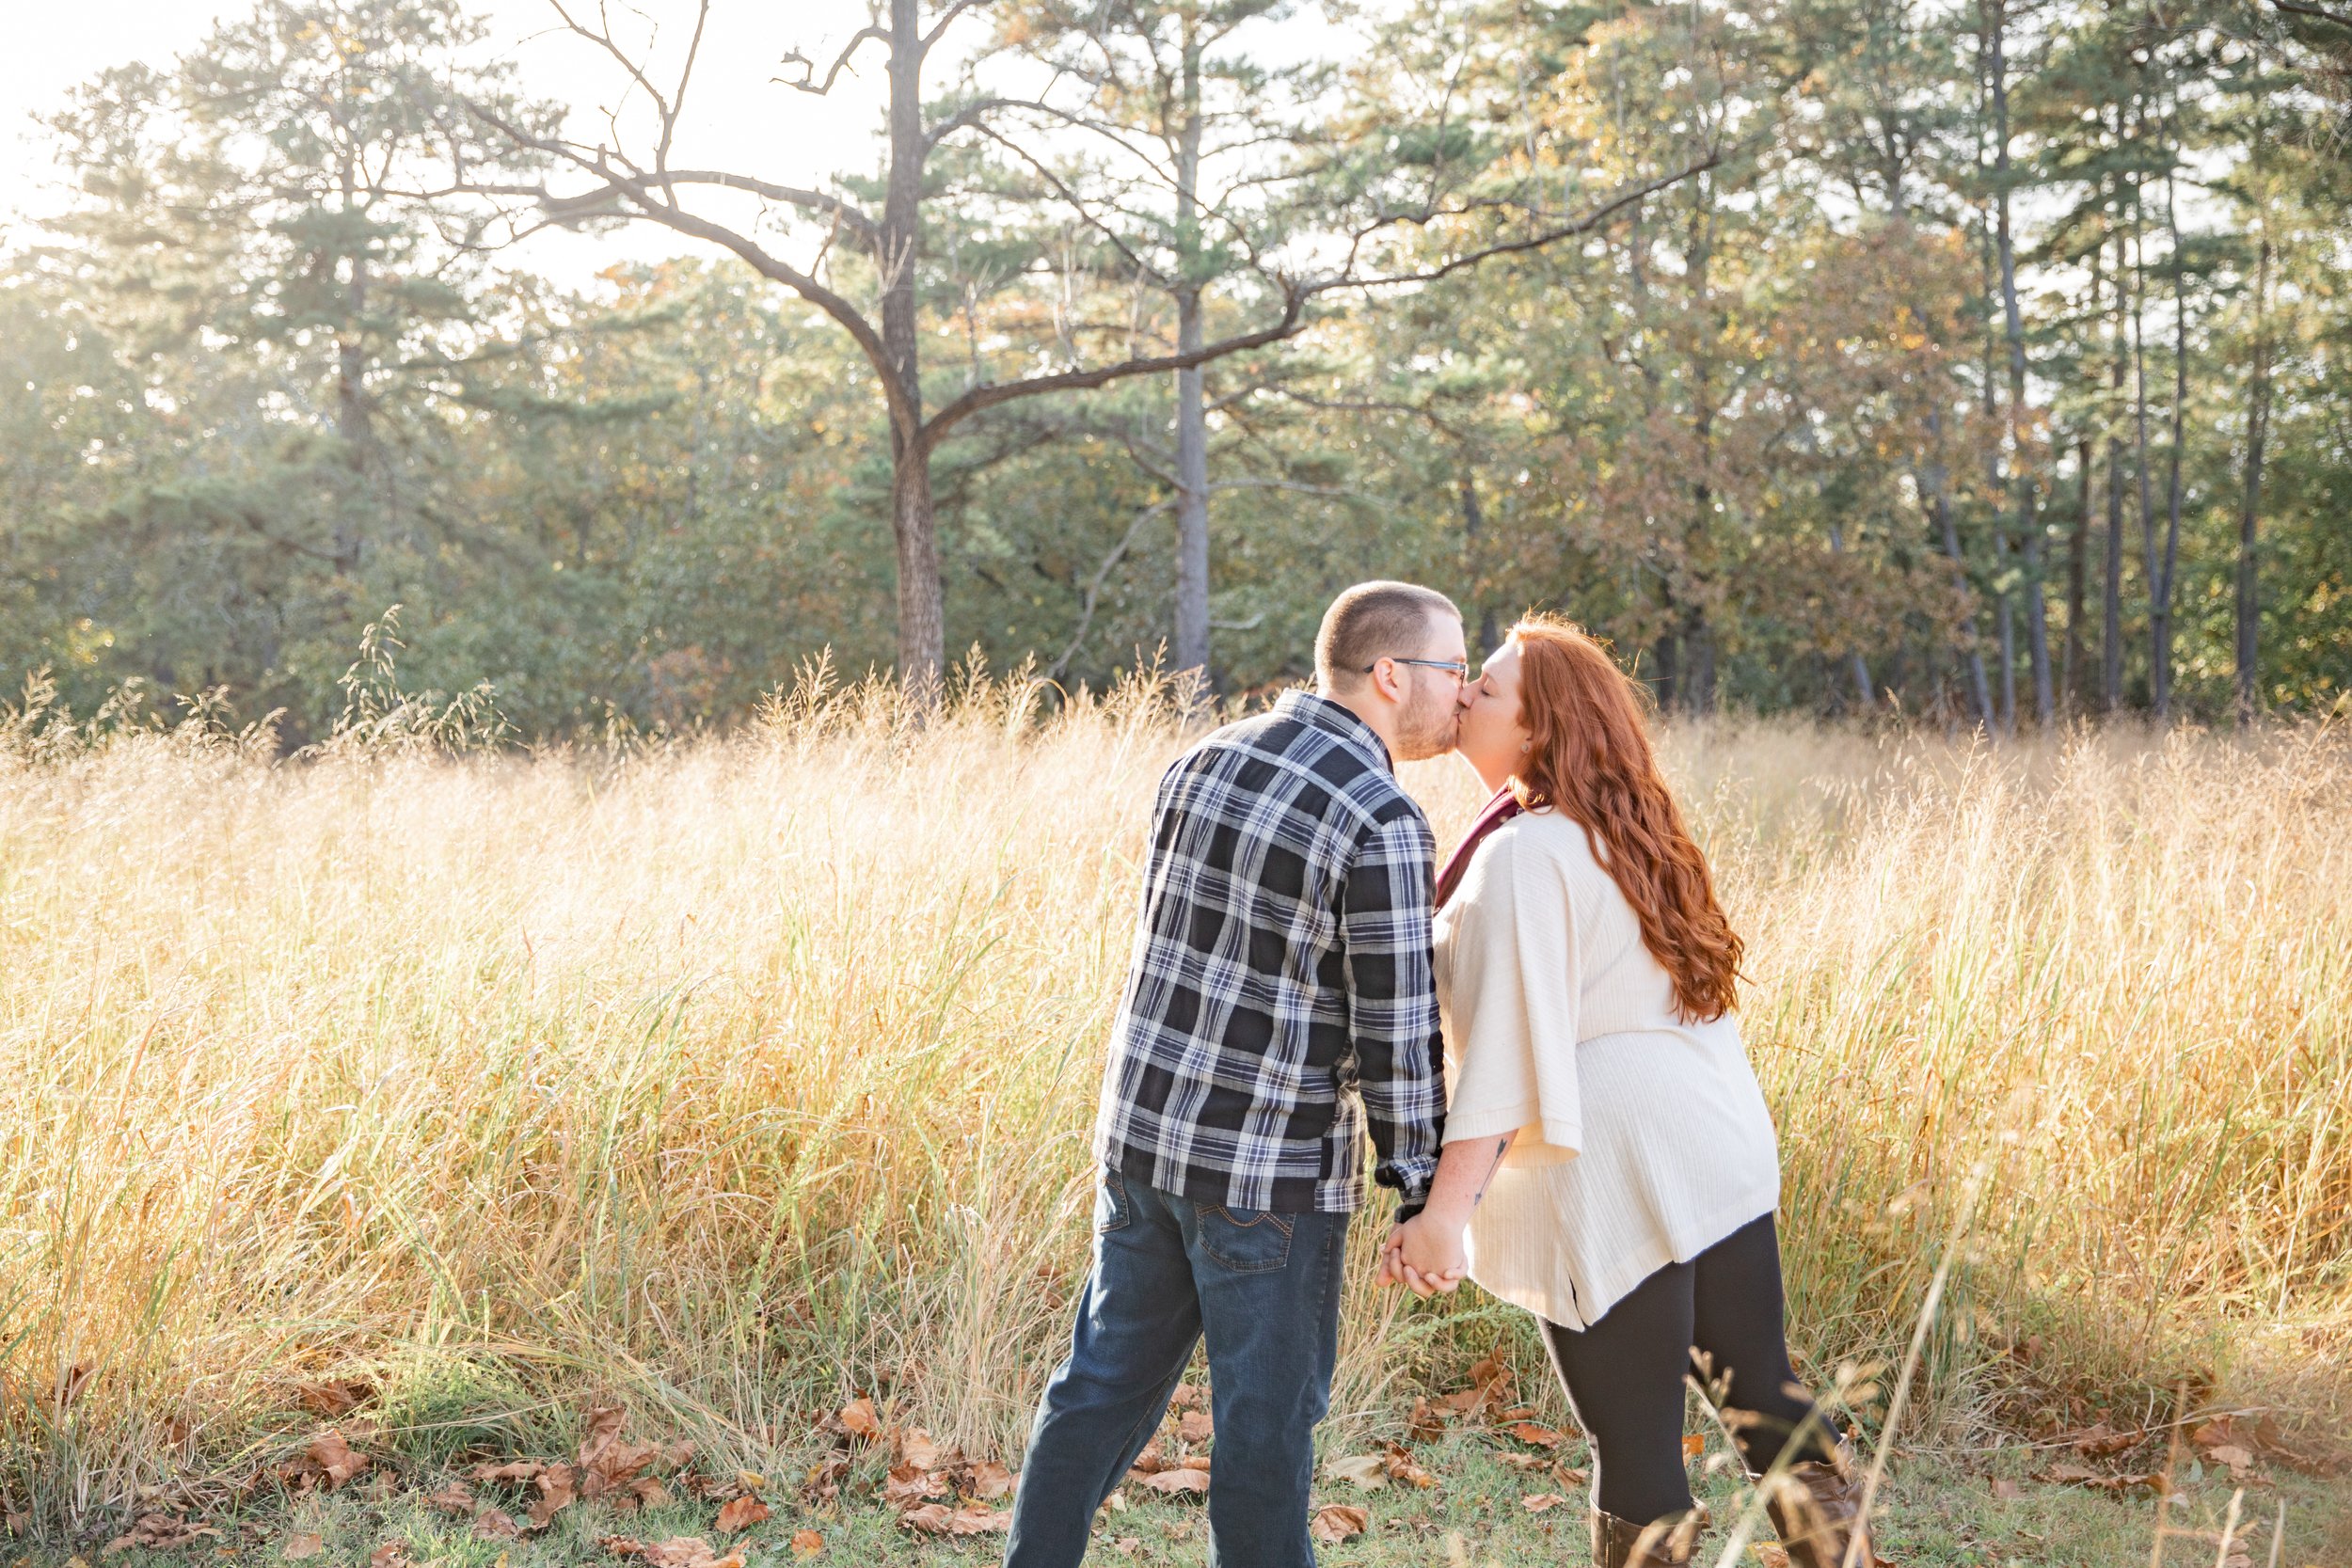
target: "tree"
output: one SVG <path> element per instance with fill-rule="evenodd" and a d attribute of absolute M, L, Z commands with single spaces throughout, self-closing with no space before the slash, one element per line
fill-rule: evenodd
<path fill-rule="evenodd" d="M 480 181 L 462 187 L 482 195 L 531 197 L 554 217 L 572 220 L 615 217 L 651 222 L 721 246 L 816 306 L 850 334 L 873 368 L 889 417 L 893 447 L 892 515 L 897 549 L 899 675 L 918 689 L 935 684 L 944 667 L 943 594 L 932 490 L 931 459 L 946 436 L 975 414 L 1028 398 L 1099 388 L 1132 377 L 1170 374 L 1296 336 L 1318 296 L 1381 284 L 1435 281 L 1486 258 L 1585 231 L 1683 174 L 1664 177 L 1539 231 L 1492 243 L 1398 275 L 1367 271 L 1381 234 L 1443 215 L 1435 211 L 1377 212 L 1346 235 L 1338 265 L 1316 265 L 1304 243 L 1287 267 L 1281 253 L 1253 259 L 1255 317 L 1212 341 L 1166 353 L 1131 353 L 1115 334 L 1060 335 L 1017 330 L 1023 311 L 1008 308 L 991 326 L 1005 329 L 1004 347 L 981 351 L 976 290 L 950 300 L 973 320 L 973 362 L 963 389 L 930 402 L 919 352 L 927 300 L 930 211 L 948 193 L 933 181 L 933 162 L 964 138 L 984 138 L 1041 170 L 1050 160 L 1023 129 L 1068 122 L 1068 114 L 1047 101 L 991 89 L 975 79 L 938 105 L 924 102 L 924 73 L 947 34 L 979 1 L 955 0 L 927 13 L 920 0 L 887 0 L 818 72 L 815 62 L 795 52 L 796 88 L 824 95 L 869 43 L 886 55 L 886 166 L 874 200 L 846 182 L 832 192 L 797 188 L 730 170 L 675 168 L 670 159 L 714 0 L 698 0 L 691 38 L 672 87 L 657 87 L 646 53 L 622 42 L 601 18 L 592 24 L 549 0 L 564 28 L 610 55 L 650 109 L 652 146 L 633 155 L 618 146 L 535 131 L 488 103 L 470 104 L 477 119 L 526 149 L 593 178 L 587 190 L 559 197 L 543 186 Z M 787 261 L 744 226 L 723 221 L 696 202 L 699 195 L 720 189 L 750 193 L 799 214 L 824 232 L 812 261 Z M 1100 232 L 1079 193 L 1050 189 L 1077 229 Z M 827 268 L 837 239 L 864 261 L 862 279 Z M 1015 296 L 1041 262 L 999 274 L 1002 293 Z M 1106 339 L 1120 345 L 1100 357 L 1087 351 Z"/>

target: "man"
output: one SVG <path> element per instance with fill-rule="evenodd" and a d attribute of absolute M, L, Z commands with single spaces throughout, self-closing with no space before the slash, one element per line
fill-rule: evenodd
<path fill-rule="evenodd" d="M 1208 1506 L 1213 1563 L 1295 1568 L 1314 1561 L 1308 1531 L 1313 1426 L 1326 1412 L 1336 1353 L 1345 1230 L 1364 1197 L 1362 1144 L 1367 1128 L 1378 1154 L 1376 1180 L 1400 1193 L 1399 1225 L 1408 1225 L 1426 1196 L 1441 1141 L 1441 1050 L 1430 961 L 1434 840 L 1422 813 L 1395 779 L 1391 764 L 1450 750 L 1469 669 L 1460 613 L 1442 594 L 1382 580 L 1351 587 L 1328 608 L 1316 641 L 1317 690 L 1286 693 L 1270 712 L 1218 729 L 1172 764 L 1158 787 L 1138 938 L 1107 1064 L 1094 1148 L 1101 1166 L 1093 1270 L 1078 1308 L 1070 1354 L 1050 1380 L 1033 1426 L 1006 1557 L 1007 1568 L 1077 1568 L 1095 1513 L 1153 1435 L 1198 1340 L 1206 1336 L 1216 1435 Z"/>

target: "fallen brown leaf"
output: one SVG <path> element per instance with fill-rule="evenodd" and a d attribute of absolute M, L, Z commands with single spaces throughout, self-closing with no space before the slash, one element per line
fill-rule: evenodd
<path fill-rule="evenodd" d="M 1994 1497 L 2003 1500 L 2015 1500 L 2023 1496 L 2023 1489 L 2016 1481 L 2007 1478 L 1995 1478 L 1991 1483 L 1991 1490 Z"/>
<path fill-rule="evenodd" d="M 543 1528 L 562 1511 L 576 1501 L 575 1474 L 572 1465 L 553 1465 L 544 1468 L 534 1480 L 539 1495 L 529 1509 L 532 1528 Z"/>
<path fill-rule="evenodd" d="M 1124 1536 L 1113 1539 L 1112 1547 L 1123 1557 L 1133 1557 L 1141 1549 L 1142 1542 L 1139 1537 Z"/>
<path fill-rule="evenodd" d="M 1412 1460 L 1408 1451 L 1402 1445 L 1391 1442 L 1385 1445 L 1384 1467 L 1389 1478 L 1422 1489 L 1435 1488 L 1438 1483 L 1431 1473 Z"/>
<path fill-rule="evenodd" d="M 803 1528 L 795 1532 L 791 1540 L 790 1546 L 795 1557 L 805 1560 L 818 1556 L 824 1549 L 824 1538 L 819 1532 L 812 1528 Z"/>
<path fill-rule="evenodd" d="M 1181 1411 L 1203 1408 L 1206 1397 L 1205 1391 L 1199 1386 L 1186 1381 L 1179 1384 L 1170 1400 L 1171 1407 Z"/>
<path fill-rule="evenodd" d="M 1545 1456 L 1513 1452 L 1505 1452 L 1497 1456 L 1503 1465 L 1515 1470 L 1525 1472 L 1545 1469 L 1552 1463 Z"/>
<path fill-rule="evenodd" d="M 2059 1464 L 2049 1466 L 2041 1479 L 2053 1483 L 2081 1485 L 2120 1495 L 2139 1492 L 2161 1496 L 2170 1492 L 2170 1480 L 2160 1472 L 2110 1474 L 2070 1464 Z"/>
<path fill-rule="evenodd" d="M 1414 1441 L 1422 1442 L 1434 1441 L 1442 1436 L 1445 1429 L 1445 1417 L 1424 1397 L 1417 1397 L 1408 1419 L 1408 1434 Z"/>
<path fill-rule="evenodd" d="M 1518 1441 L 1548 1449 L 1557 1448 L 1567 1440 L 1564 1434 L 1553 1429 L 1530 1421 L 1518 1421 L 1500 1429 Z"/>
<path fill-rule="evenodd" d="M 331 1492 L 370 1468 L 372 1463 L 367 1456 L 352 1449 L 340 1430 L 330 1429 L 314 1437 L 306 1448 L 303 1459 L 294 1467 L 301 1473 L 298 1484 L 316 1484 Z"/>
<path fill-rule="evenodd" d="M 471 1517 L 479 1504 L 470 1490 L 460 1481 L 453 1481 L 426 1496 L 425 1501 L 438 1511 L 458 1517 Z"/>
<path fill-rule="evenodd" d="M 1006 1533 L 1009 1530 L 1011 1520 L 1010 1513 L 974 1506 L 957 1510 L 950 1517 L 948 1530 L 951 1535 L 961 1536 Z"/>
<path fill-rule="evenodd" d="M 882 1428 L 870 1398 L 861 1397 L 838 1411 L 837 1419 L 843 1430 L 854 1438 L 870 1441 L 881 1437 Z"/>
<path fill-rule="evenodd" d="M 1586 1484 L 1589 1478 L 1584 1468 L 1568 1466 L 1556 1462 L 1550 1467 L 1551 1474 L 1562 1485 L 1578 1486 Z"/>
<path fill-rule="evenodd" d="M 514 1462 L 478 1464 L 467 1471 L 468 1478 L 478 1482 L 501 1484 L 526 1485 L 535 1481 L 541 1473 L 548 1467 L 547 1462 L 535 1460 L 522 1460 Z"/>
<path fill-rule="evenodd" d="M 609 1536 L 600 1543 L 606 1550 L 617 1556 L 637 1558 L 653 1568 L 743 1568 L 744 1560 L 739 1551 L 732 1551 L 723 1557 L 716 1554 L 707 1541 L 698 1537 L 672 1537 L 652 1544 L 628 1537 Z"/>
<path fill-rule="evenodd" d="M 1752 1545 L 1750 1549 L 1755 1555 L 1761 1568 L 1791 1568 L 1791 1560 L 1786 1549 L 1773 1543 L 1759 1543 Z"/>
<path fill-rule="evenodd" d="M 497 1541 L 516 1539 L 521 1533 L 521 1528 L 513 1517 L 501 1510 L 493 1508 L 484 1510 L 474 1516 L 471 1532 L 479 1539 Z"/>
<path fill-rule="evenodd" d="M 727 1503 L 720 1510 L 715 1521 L 715 1528 L 724 1533 L 738 1533 L 768 1520 L 771 1514 L 771 1508 L 755 1497 L 741 1497 Z"/>
<path fill-rule="evenodd" d="M 603 1449 L 581 1466 L 580 1496 L 590 1498 L 628 1490 L 634 1481 L 644 1477 L 644 1473 L 660 1454 L 658 1446 L 614 1443 Z"/>
<path fill-rule="evenodd" d="M 1554 1493 L 1538 1493 L 1525 1496 L 1521 1499 L 1521 1507 L 1530 1513 L 1540 1513 L 1570 1501 L 1565 1496 Z"/>
<path fill-rule="evenodd" d="M 2240 1447 L 2262 1458 L 2271 1459 L 2296 1469 L 2315 1472 L 2323 1467 L 2315 1461 L 2289 1446 L 2274 1418 L 2267 1414 L 2250 1419 L 2241 1416 L 2223 1416 L 2196 1428 L 2190 1439 L 2199 1449 L 2209 1450 L 2221 1447 Z"/>
<path fill-rule="evenodd" d="M 1203 1495 L 1210 1489 L 1210 1476 L 1207 1469 L 1189 1466 L 1164 1470 L 1142 1478 L 1139 1483 L 1147 1489 L 1165 1496 Z"/>
<path fill-rule="evenodd" d="M 1144 1449 L 1132 1465 L 1129 1473 L 1130 1479 L 1153 1474 L 1171 1466 L 1158 1447 L 1154 1445 Z"/>
<path fill-rule="evenodd" d="M 885 1505 L 901 1509 L 912 1507 L 925 1499 L 948 1496 L 950 1489 L 945 1479 L 936 1473 L 916 1468 L 911 1465 L 895 1466 L 887 1473 L 880 1496 Z"/>
<path fill-rule="evenodd" d="M 2147 1435 L 2141 1432 L 2119 1433 L 2103 1421 L 2061 1437 L 2061 1441 L 2069 1442 L 2078 1452 L 2092 1458 L 2109 1457 L 2126 1451 L 2141 1443 Z"/>
<path fill-rule="evenodd" d="M 396 1539 L 383 1542 L 373 1550 L 368 1560 L 368 1568 L 411 1568 L 414 1560 L 408 1543 Z"/>
<path fill-rule="evenodd" d="M 579 1463 L 584 1467 L 599 1453 L 617 1441 L 626 1419 L 626 1409 L 618 1404 L 593 1405 L 586 1414 L 578 1456 Z"/>
<path fill-rule="evenodd" d="M 325 1544 L 322 1536 L 316 1533 L 297 1532 L 287 1537 L 281 1545 L 281 1557 L 288 1561 L 300 1561 L 318 1556 L 325 1551 Z"/>
<path fill-rule="evenodd" d="M 920 1533 L 945 1535 L 948 1530 L 952 1511 L 942 1503 L 931 1503 L 899 1513 L 898 1522 L 901 1527 Z"/>
<path fill-rule="evenodd" d="M 1017 1485 L 1017 1476 L 1003 1465 L 991 1461 L 985 1461 L 972 1466 L 968 1495 L 977 1500 L 995 1500 L 1010 1495 Z"/>
<path fill-rule="evenodd" d="M 1335 1480 L 1345 1481 L 1363 1489 L 1374 1490 L 1384 1487 L 1391 1478 L 1385 1454 L 1367 1454 L 1334 1459 L 1326 1465 L 1326 1474 Z"/>
<path fill-rule="evenodd" d="M 1360 1506 L 1331 1504 L 1317 1509 L 1311 1519 L 1311 1535 L 1315 1542 L 1327 1545 L 1339 1544 L 1364 1533 L 1369 1524 L 1369 1512 Z"/>
<path fill-rule="evenodd" d="M 104 1550 L 109 1553 L 126 1549 L 174 1550 L 185 1547 L 203 1538 L 220 1539 L 220 1531 L 211 1527 L 199 1525 L 173 1515 L 156 1512 L 139 1515 L 131 1530 L 110 1542 Z"/>
<path fill-rule="evenodd" d="M 1682 1450 L 1686 1460 L 1694 1459 L 1705 1453 L 1705 1439 L 1702 1434 L 1686 1434 L 1682 1439 Z"/>
<path fill-rule="evenodd" d="M 1214 1434 L 1214 1416 L 1204 1409 L 1184 1412 L 1180 1418 L 1178 1428 L 1180 1439 L 1188 1444 L 1199 1444 L 1208 1442 Z"/>
<path fill-rule="evenodd" d="M 847 1460 L 835 1458 L 812 1466 L 805 1475 L 802 1488 L 803 1497 L 811 1501 L 819 1503 L 831 1501 L 838 1497 L 841 1483 L 846 1477 L 850 1467 Z"/>
<path fill-rule="evenodd" d="M 898 1440 L 898 1452 L 902 1464 L 923 1470 L 933 1470 L 953 1460 L 923 1428 L 912 1428 L 901 1433 Z"/>
<path fill-rule="evenodd" d="M 328 1380 L 299 1385 L 295 1390 L 297 1401 L 304 1410 L 315 1416 L 330 1419 L 343 1416 L 372 1399 L 374 1391 L 368 1384 L 355 1380 Z"/>

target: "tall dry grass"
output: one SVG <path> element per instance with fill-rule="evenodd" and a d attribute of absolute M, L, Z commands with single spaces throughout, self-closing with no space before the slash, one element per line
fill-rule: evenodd
<path fill-rule="evenodd" d="M 302 1426 L 300 1385 L 356 1371 L 382 1385 L 385 1438 L 422 1452 L 548 1440 L 582 1391 L 610 1390 L 756 1465 L 848 1391 L 879 1391 L 974 1449 L 1009 1451 L 1052 1360 L 1086 1254 L 1087 1141 L 1105 1027 L 1122 979 L 1152 781 L 1184 741 L 1163 695 L 1140 689 L 1044 715 L 1021 684 L 982 686 L 919 728 L 881 691 L 799 701 L 739 737 L 590 753 L 452 759 L 390 743 L 282 766 L 196 729 L 82 740 L 16 724 L 0 779 L 0 1491 L 59 1525 L 151 1488 L 250 1469 Z M 1933 1449 L 2097 1398 L 2136 1420 L 2188 1378 L 2192 1399 L 2325 1413 L 2352 1337 L 2352 745 L 2316 729 L 2231 738 L 2111 734 L 1991 750 L 1925 738 L 1735 721 L 1672 729 L 1666 744 L 1755 954 L 1746 1032 L 1783 1133 L 1794 1337 L 1814 1369 L 1898 1358 L 1933 1270 L 1947 1271 L 1909 1434 Z M 1406 1387 L 1524 1329 L 1469 1291 L 1441 1311 L 1377 1296 L 1357 1282 L 1338 1408 L 1357 1422 L 1391 1421 Z M 1439 763 L 1408 773 L 1447 839 L 1476 805 L 1467 772 Z"/>

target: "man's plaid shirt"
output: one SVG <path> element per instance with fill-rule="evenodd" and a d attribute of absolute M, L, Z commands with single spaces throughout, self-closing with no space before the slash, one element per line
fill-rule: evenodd
<path fill-rule="evenodd" d="M 1397 782 L 1379 736 L 1341 705 L 1303 692 L 1290 692 L 1270 712 L 1217 730 L 1171 765 L 1158 788 L 1140 927 L 1127 991 L 1117 1018 L 1095 1134 L 1098 1158 L 1125 1175 L 1200 1201 L 1255 1211 L 1349 1212 L 1363 1202 L 1361 1145 L 1367 1121 L 1379 1159 L 1375 1179 L 1418 1206 L 1434 1176 L 1442 1122 L 1441 1045 L 1432 960 L 1433 836 L 1422 811 Z"/>

